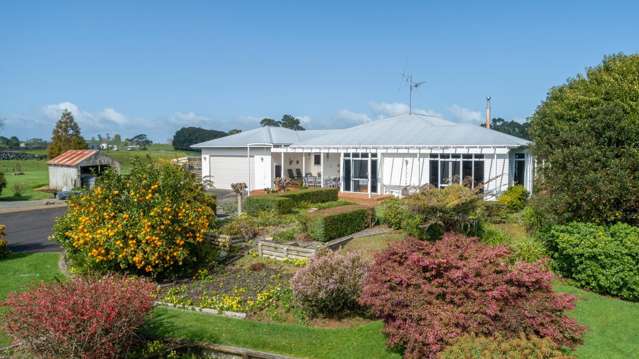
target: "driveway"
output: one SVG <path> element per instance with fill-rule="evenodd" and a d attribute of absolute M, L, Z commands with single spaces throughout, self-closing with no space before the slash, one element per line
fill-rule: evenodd
<path fill-rule="evenodd" d="M 54 242 L 49 241 L 48 237 L 51 233 L 55 219 L 65 213 L 66 207 L 39 209 L 8 213 L 0 214 L 0 224 L 6 224 L 6 237 L 10 250 L 16 252 L 32 252 L 57 251 L 61 248 Z"/>

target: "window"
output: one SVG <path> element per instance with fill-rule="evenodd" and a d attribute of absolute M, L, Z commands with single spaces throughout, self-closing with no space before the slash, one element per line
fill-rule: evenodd
<path fill-rule="evenodd" d="M 432 186 L 439 187 L 446 186 L 452 184 L 462 184 L 472 188 L 478 187 L 484 180 L 484 159 L 483 155 L 477 154 L 431 154 L 429 164 L 429 182 Z"/>
<path fill-rule="evenodd" d="M 321 165 L 321 154 L 315 154 L 314 157 L 314 165 Z"/>
<path fill-rule="evenodd" d="M 525 179 L 525 172 L 526 168 L 525 163 L 525 154 L 523 153 L 516 153 L 515 155 L 514 172 L 513 180 L 515 185 L 524 185 Z"/>

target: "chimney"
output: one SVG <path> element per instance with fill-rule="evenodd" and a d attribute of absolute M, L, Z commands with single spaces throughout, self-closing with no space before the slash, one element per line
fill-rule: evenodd
<path fill-rule="evenodd" d="M 487 97 L 486 100 L 486 128 L 490 128 L 491 126 L 491 97 Z"/>

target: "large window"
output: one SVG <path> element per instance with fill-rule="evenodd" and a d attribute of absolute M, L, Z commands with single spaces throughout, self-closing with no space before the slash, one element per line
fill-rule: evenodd
<path fill-rule="evenodd" d="M 513 178 L 514 182 L 514 184 L 519 185 L 524 185 L 525 179 L 525 154 L 523 153 L 515 153 L 514 174 Z"/>
<path fill-rule="evenodd" d="M 463 184 L 471 188 L 480 187 L 484 181 L 484 156 L 481 154 L 431 154 L 429 162 L 430 175 L 429 178 L 431 185 L 439 188 L 447 186 L 451 184 Z"/>
<path fill-rule="evenodd" d="M 368 169 L 369 153 L 344 153 L 344 162 L 342 167 L 343 171 L 342 179 L 344 182 L 343 186 L 344 191 L 361 192 L 368 192 L 369 182 L 370 179 L 370 183 L 371 192 L 376 193 L 377 191 L 377 154 L 370 154 L 371 168 L 370 175 Z"/>

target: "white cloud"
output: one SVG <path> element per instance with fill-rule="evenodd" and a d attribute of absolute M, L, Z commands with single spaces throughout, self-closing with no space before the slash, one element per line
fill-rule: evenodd
<path fill-rule="evenodd" d="M 481 121 L 481 112 L 465 108 L 461 106 L 455 104 L 455 105 L 449 107 L 449 111 L 452 115 L 454 120 L 461 122 L 468 122 L 477 123 Z"/>
<path fill-rule="evenodd" d="M 123 125 L 127 123 L 128 121 L 127 117 L 113 109 L 114 108 L 106 108 L 98 114 L 98 118 L 111 122 L 118 125 Z"/>
<path fill-rule="evenodd" d="M 366 123 L 372 121 L 372 120 L 368 114 L 355 112 L 347 109 L 342 109 L 337 112 L 336 118 L 338 121 L 342 121 L 346 123 L 353 124 L 361 124 Z"/>

